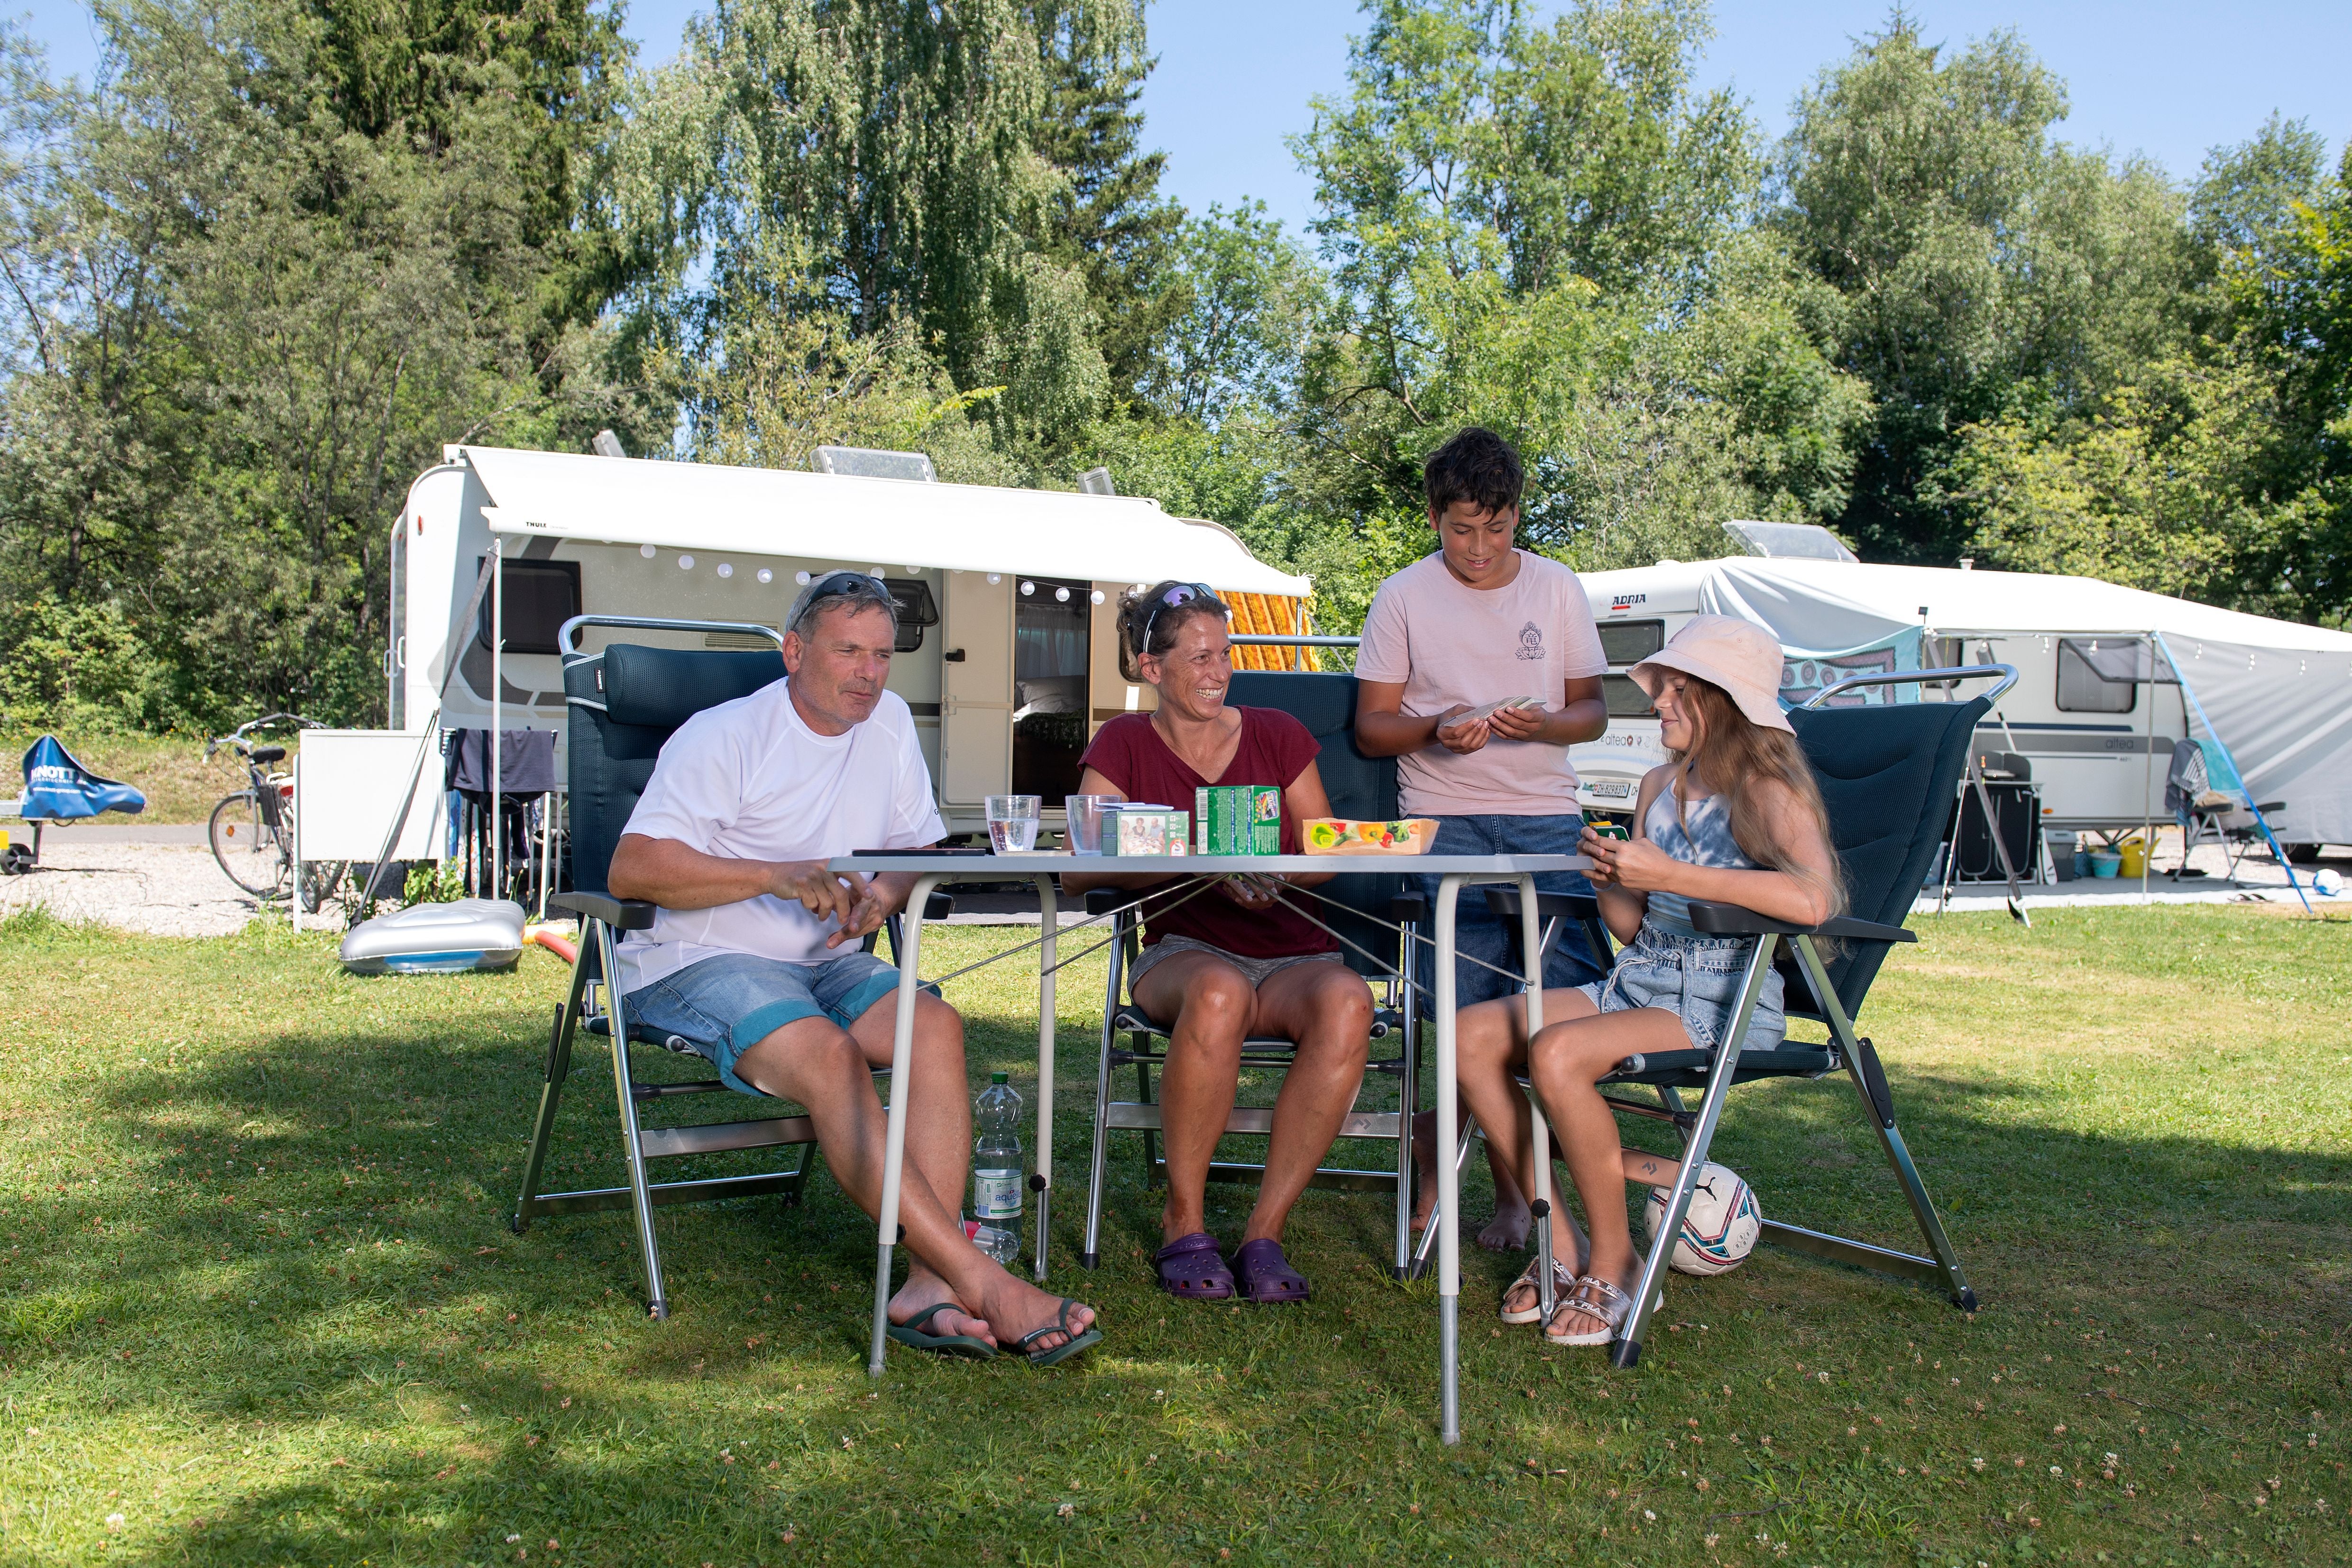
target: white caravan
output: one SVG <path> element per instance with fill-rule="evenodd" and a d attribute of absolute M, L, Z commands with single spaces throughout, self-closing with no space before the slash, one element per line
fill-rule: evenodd
<path fill-rule="evenodd" d="M 909 703 L 950 831 L 981 831 L 984 795 L 1012 791 L 1044 795 L 1051 815 L 1077 783 L 1076 758 L 1095 728 L 1114 714 L 1150 706 L 1151 694 L 1120 677 L 1115 643 L 1117 596 L 1133 585 L 1168 579 L 1203 582 L 1237 600 L 1236 631 L 1301 633 L 1308 580 L 1256 561 L 1236 536 L 1217 524 L 1167 516 L 1152 499 L 936 483 L 921 455 L 826 452 L 838 465 L 898 466 L 906 478 L 789 471 L 455 445 L 414 483 L 391 533 L 391 642 L 384 653 L 394 731 L 425 726 L 436 711 L 454 632 L 459 663 L 436 723 L 443 729 L 491 727 L 495 684 L 499 727 L 563 730 L 567 720 L 556 634 L 565 621 L 583 613 L 778 626 L 807 576 L 849 566 L 881 575 L 901 605 L 901 634 L 888 685 Z M 756 632 L 678 633 L 587 627 L 580 644 L 592 652 L 615 639 L 699 647 L 773 647 Z M 464 628 L 454 625 L 473 599 L 483 560 L 495 549 L 503 589 Z M 1252 649 L 1247 663 L 1277 668 L 1295 653 Z M 495 659 L 489 642 L 495 617 L 504 645 Z"/>
<path fill-rule="evenodd" d="M 1978 752 L 2021 754 L 2040 791 L 2043 826 L 2109 832 L 2170 819 L 2162 796 L 2172 746 L 2186 734 L 2224 742 L 2250 789 L 2289 849 L 2352 841 L 2352 634 L 2231 612 L 2080 577 L 1862 564 L 1820 530 L 1726 524 L 1736 538 L 1775 553 L 1589 574 L 1583 580 L 1609 659 L 1610 733 L 1573 751 L 1588 810 L 1626 811 L 1642 774 L 1664 759 L 1648 702 L 1624 673 L 1697 612 L 1733 614 L 1769 629 L 1785 649 L 1782 696 L 1793 705 L 1847 674 L 1993 663 L 2015 665 L 2021 678 L 1978 729 Z M 1990 684 L 1860 690 L 1838 701 L 1964 701 Z"/>

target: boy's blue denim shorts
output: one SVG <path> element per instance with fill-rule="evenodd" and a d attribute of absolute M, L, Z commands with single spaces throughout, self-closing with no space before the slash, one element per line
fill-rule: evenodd
<path fill-rule="evenodd" d="M 1579 854 L 1582 813 L 1574 810 L 1556 815 L 1440 815 L 1431 852 L 1439 854 Z M 1512 925 L 1494 915 L 1486 904 L 1484 886 L 1475 884 L 1462 889 L 1456 915 L 1456 998 L 1458 1008 L 1517 992 L 1517 982 L 1496 970 L 1517 971 Z M 1592 955 L 1580 926 L 1564 929 L 1545 967 L 1546 988 L 1566 989 L 1601 979 L 1605 970 Z M 1417 878 L 1432 915 L 1423 936 L 1430 941 L 1417 945 L 1414 959 L 1423 1016 L 1434 1016 L 1434 911 L 1441 878 L 1425 874 Z M 1591 883 L 1580 873 L 1549 873 L 1536 877 L 1538 892 L 1592 895 Z M 1489 968 L 1462 959 L 1482 960 Z"/>
<path fill-rule="evenodd" d="M 1727 1033 L 1754 943 L 1753 939 L 1678 935 L 1645 920 L 1633 944 L 1621 950 L 1606 979 L 1577 987 L 1604 1013 L 1654 1007 L 1677 1013 L 1693 1047 L 1712 1051 Z M 1769 970 L 1739 1049 L 1769 1049 L 1781 1042 L 1786 1031 L 1783 976 Z"/>
<path fill-rule="evenodd" d="M 631 1022 L 669 1031 L 711 1061 L 727 1086 L 747 1095 L 761 1093 L 733 1072 L 741 1053 L 781 1027 L 808 1018 L 824 1016 L 845 1030 L 871 1008 L 897 991 L 900 972 L 871 953 L 855 950 L 814 964 L 798 964 L 745 954 L 727 954 L 701 960 L 626 994 L 625 1004 Z"/>

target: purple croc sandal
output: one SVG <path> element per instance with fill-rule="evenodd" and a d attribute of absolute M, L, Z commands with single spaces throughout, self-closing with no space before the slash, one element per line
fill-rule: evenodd
<path fill-rule="evenodd" d="M 1289 1265 L 1279 1242 L 1269 1238 L 1244 1243 L 1234 1256 L 1244 1298 L 1256 1304 L 1303 1303 L 1309 1299 L 1309 1283 Z"/>
<path fill-rule="evenodd" d="M 1171 1295 L 1185 1299 L 1226 1300 L 1235 1293 L 1235 1279 L 1219 1254 L 1215 1241 L 1207 1232 L 1195 1232 L 1166 1244 L 1154 1254 L 1153 1260 L 1160 1285 Z"/>

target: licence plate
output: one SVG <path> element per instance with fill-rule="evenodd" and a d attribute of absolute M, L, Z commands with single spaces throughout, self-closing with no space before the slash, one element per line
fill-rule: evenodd
<path fill-rule="evenodd" d="M 1626 781 L 1607 780 L 1594 782 L 1586 786 L 1587 792 L 1596 798 L 1622 800 L 1630 798 L 1634 790 L 1633 785 Z"/>

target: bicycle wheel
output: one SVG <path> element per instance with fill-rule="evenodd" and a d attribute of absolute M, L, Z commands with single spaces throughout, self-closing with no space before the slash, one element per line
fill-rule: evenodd
<path fill-rule="evenodd" d="M 336 894 L 348 868 L 348 862 L 315 862 L 304 863 L 299 882 L 301 912 L 313 915 Z"/>
<path fill-rule="evenodd" d="M 287 854 L 273 826 L 265 821 L 260 801 L 251 789 L 225 797 L 212 810 L 208 829 L 208 842 L 225 874 L 240 889 L 257 897 L 270 897 L 280 889 L 288 871 Z"/>

